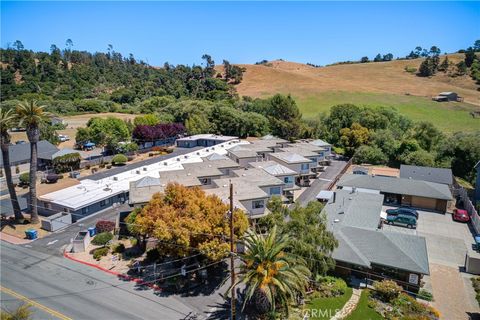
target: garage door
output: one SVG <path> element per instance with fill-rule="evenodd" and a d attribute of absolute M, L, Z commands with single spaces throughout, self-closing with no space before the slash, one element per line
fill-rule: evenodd
<path fill-rule="evenodd" d="M 433 210 L 436 210 L 437 200 L 435 199 L 430 198 L 418 197 L 412 196 L 412 206 L 415 207 Z"/>

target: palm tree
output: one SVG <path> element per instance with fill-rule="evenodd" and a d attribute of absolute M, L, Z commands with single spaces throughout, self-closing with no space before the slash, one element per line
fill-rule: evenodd
<path fill-rule="evenodd" d="M 12 173 L 10 164 L 9 147 L 11 138 L 8 130 L 14 127 L 16 122 L 15 116 L 12 109 L 0 108 L 0 132 L 1 136 L 0 138 L 3 163 L 7 185 L 9 193 L 16 222 L 24 218 L 23 217 L 14 186 L 12 178 Z"/>
<path fill-rule="evenodd" d="M 31 223 L 39 223 L 37 206 L 36 187 L 37 161 L 38 154 L 37 153 L 37 144 L 39 140 L 40 132 L 40 127 L 48 119 L 51 114 L 45 111 L 45 106 L 39 106 L 36 100 L 32 100 L 30 101 L 24 101 L 18 104 L 16 111 L 20 126 L 24 126 L 26 129 L 27 136 L 30 143 L 31 151 L 31 156 L 29 181 L 30 199 L 29 204 L 31 215 Z"/>
<path fill-rule="evenodd" d="M 276 304 L 278 304 L 288 316 L 290 303 L 300 295 L 304 294 L 309 281 L 310 273 L 303 260 L 295 257 L 289 254 L 284 251 L 288 244 L 289 240 L 288 236 L 277 237 L 277 229 L 276 225 L 266 237 L 250 231 L 245 238 L 246 252 L 242 257 L 244 263 L 239 274 L 239 281 L 236 283 L 244 283 L 246 287 L 243 310 L 248 302 L 253 303 L 259 313 L 276 312 Z"/>

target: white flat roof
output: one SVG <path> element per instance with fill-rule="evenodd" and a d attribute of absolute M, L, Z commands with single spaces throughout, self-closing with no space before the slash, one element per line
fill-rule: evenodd
<path fill-rule="evenodd" d="M 179 141 L 196 140 L 203 139 L 207 139 L 221 141 L 228 141 L 236 139 L 238 139 L 238 137 L 232 136 L 219 135 L 211 134 L 199 134 L 195 135 L 189 136 L 182 138 L 176 140 Z"/>
<path fill-rule="evenodd" d="M 207 157 L 214 153 L 222 155 L 226 154 L 228 149 L 240 144 L 248 144 L 248 142 L 239 140 L 233 140 L 224 143 L 194 151 L 187 154 L 181 155 L 165 160 L 160 160 L 155 163 L 123 172 L 103 179 L 97 180 L 86 179 L 79 182 L 80 184 L 46 194 L 38 197 L 39 200 L 53 203 L 65 207 L 77 210 L 111 197 L 129 191 L 130 182 L 136 181 L 147 176 L 155 178 L 160 177 L 160 172 L 165 171 L 180 170 L 184 169 L 183 164 L 190 163 L 203 162 L 202 157 Z"/>

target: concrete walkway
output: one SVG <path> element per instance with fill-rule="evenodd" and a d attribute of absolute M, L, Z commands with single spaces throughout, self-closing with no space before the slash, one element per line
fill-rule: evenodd
<path fill-rule="evenodd" d="M 359 301 L 361 293 L 361 289 L 355 288 L 353 288 L 352 296 L 351 297 L 346 303 L 341 310 L 339 310 L 331 320 L 338 320 L 346 318 L 347 316 L 351 314 L 356 307 Z"/>
<path fill-rule="evenodd" d="M 32 242 L 32 240 L 23 239 L 4 233 L 5 232 L 0 232 L 0 240 L 3 241 L 7 242 L 11 244 L 17 245 L 26 244 Z"/>

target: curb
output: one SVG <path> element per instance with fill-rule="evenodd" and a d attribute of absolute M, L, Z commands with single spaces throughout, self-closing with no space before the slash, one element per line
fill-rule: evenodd
<path fill-rule="evenodd" d="M 109 274 L 117 276 L 122 279 L 137 283 L 137 284 L 144 285 L 156 291 L 162 291 L 159 287 L 154 284 L 150 283 L 144 283 L 144 281 L 143 280 L 139 278 L 135 278 L 115 271 L 109 270 L 104 268 L 99 265 L 83 261 L 84 260 L 77 259 L 68 254 L 67 251 L 64 251 L 63 256 L 66 258 L 79 263 L 92 267 Z"/>

